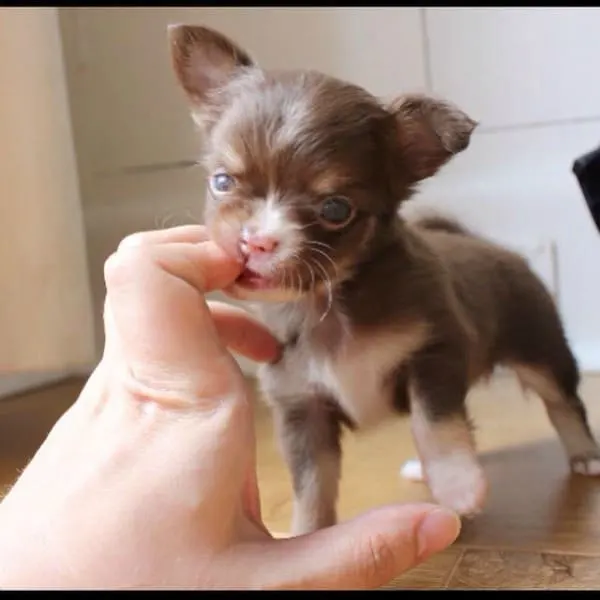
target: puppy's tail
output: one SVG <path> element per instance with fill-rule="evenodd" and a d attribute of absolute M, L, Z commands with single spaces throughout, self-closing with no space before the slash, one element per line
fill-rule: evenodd
<path fill-rule="evenodd" d="M 441 231 L 447 233 L 459 235 L 470 236 L 474 235 L 467 228 L 454 219 L 439 215 L 428 215 L 417 218 L 413 223 L 413 225 L 419 228 L 434 231 Z"/>

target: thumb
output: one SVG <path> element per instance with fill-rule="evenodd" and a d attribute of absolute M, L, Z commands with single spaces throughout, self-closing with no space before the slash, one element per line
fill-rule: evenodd
<path fill-rule="evenodd" d="M 255 565 L 267 581 L 276 577 L 272 587 L 280 589 L 376 589 L 450 545 L 458 536 L 460 529 L 460 520 L 454 513 L 434 505 L 420 504 L 379 508 L 350 521 L 305 536 L 268 542 L 273 552 L 272 560 L 265 561 L 264 567 Z"/>

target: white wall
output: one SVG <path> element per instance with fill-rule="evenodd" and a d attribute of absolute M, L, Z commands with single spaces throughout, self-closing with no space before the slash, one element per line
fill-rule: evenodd
<path fill-rule="evenodd" d="M 397 8 L 287 8 L 283 9 L 199 8 L 90 8 L 62 9 L 62 25 L 87 226 L 90 264 L 99 316 L 103 289 L 101 263 L 122 236 L 131 231 L 201 218 L 202 174 L 194 170 L 156 170 L 180 160 L 193 158 L 198 144 L 183 101 L 170 69 L 165 32 L 166 24 L 185 21 L 209 24 L 226 32 L 242 44 L 266 67 L 313 67 L 364 85 L 374 93 L 388 97 L 398 92 L 428 89 L 454 100 L 481 122 L 470 149 L 424 187 L 418 203 L 443 207 L 483 233 L 525 249 L 555 291 L 571 338 L 584 368 L 600 370 L 600 237 L 596 234 L 571 171 L 572 160 L 600 143 L 600 78 L 596 74 L 600 48 L 600 10 L 595 8 L 425 9 Z M 149 167 L 149 171 L 124 174 L 123 167 Z"/>
<path fill-rule="evenodd" d="M 0 280 L 3 284 L 0 299 L 0 397 L 70 375 L 81 367 L 86 368 L 94 358 L 93 343 L 90 337 L 92 320 L 79 189 L 57 8 L 1 7 L 0 12 L 0 187 Z"/>
<path fill-rule="evenodd" d="M 600 8 L 501 8 L 451 9 L 426 10 L 429 84 L 433 90 L 454 100 L 482 123 L 468 151 L 457 159 L 440 177 L 423 188 L 424 199 L 436 206 L 445 207 L 485 233 L 507 242 L 553 242 L 556 249 L 555 285 L 569 336 L 584 368 L 600 370 L 600 237 L 594 227 L 571 169 L 574 159 L 600 144 L 600 82 L 597 67 L 600 56 Z"/>

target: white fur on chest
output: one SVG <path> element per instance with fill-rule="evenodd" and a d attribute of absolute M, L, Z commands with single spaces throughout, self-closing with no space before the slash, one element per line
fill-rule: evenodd
<path fill-rule="evenodd" d="M 334 356 L 324 358 L 312 357 L 309 361 L 307 376 L 310 384 L 324 389 L 335 398 L 346 414 L 360 427 L 375 425 L 393 412 L 393 383 L 390 377 L 395 369 L 400 366 L 419 345 L 423 338 L 412 332 L 398 332 L 353 338 L 349 338 Z"/>
<path fill-rule="evenodd" d="M 393 410 L 393 383 L 389 376 L 422 344 L 426 332 L 424 327 L 416 325 L 405 329 L 356 334 L 351 328 L 346 326 L 338 342 L 328 351 L 324 350 L 323 345 L 315 342 L 308 328 L 304 328 L 301 338 L 294 348 L 288 349 L 282 361 L 276 365 L 262 367 L 259 374 L 264 389 L 272 402 L 290 404 L 305 401 L 316 395 L 324 394 L 335 399 L 346 415 L 360 427 L 373 425 L 387 417 Z M 297 325 L 299 314 L 290 310 L 285 321 Z M 283 335 L 281 329 L 276 334 Z"/>

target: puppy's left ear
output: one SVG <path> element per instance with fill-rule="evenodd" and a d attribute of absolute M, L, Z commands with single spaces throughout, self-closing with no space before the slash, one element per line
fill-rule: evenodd
<path fill-rule="evenodd" d="M 202 106 L 209 101 L 212 93 L 217 90 L 238 74 L 241 69 L 254 66 L 254 62 L 248 53 L 223 34 L 204 26 L 178 24 L 168 26 L 168 35 L 171 51 L 172 65 L 179 83 L 186 93 L 191 103 L 194 107 Z"/>
<path fill-rule="evenodd" d="M 388 109 L 395 119 L 398 140 L 403 164 L 407 170 L 412 184 L 432 176 L 455 155 L 468 148 L 472 133 L 478 124 L 457 107 L 448 102 L 423 95 L 414 94 L 401 97 L 392 102 Z"/>

